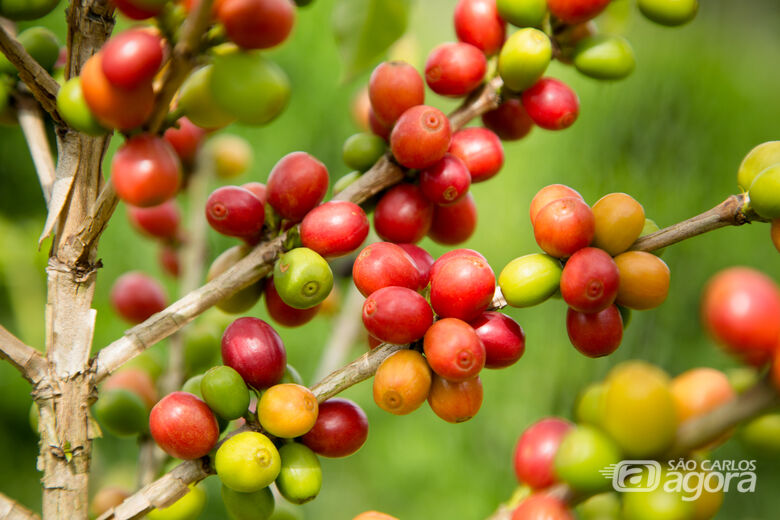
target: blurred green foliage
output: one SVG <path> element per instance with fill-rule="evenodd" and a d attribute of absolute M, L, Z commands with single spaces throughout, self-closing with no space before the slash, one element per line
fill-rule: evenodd
<path fill-rule="evenodd" d="M 675 30 L 647 23 L 627 0 L 616 0 L 599 25 L 606 31 L 626 35 L 635 47 L 638 68 L 628 80 L 605 84 L 579 76 L 569 67 L 554 64 L 549 73 L 572 84 L 582 101 L 581 118 L 571 129 L 556 133 L 535 129 L 526 140 L 506 144 L 506 167 L 494 181 L 472 187 L 481 213 L 477 234 L 464 246 L 482 251 L 497 272 L 512 258 L 537 250 L 526 211 L 534 192 L 549 183 L 566 183 L 578 189 L 591 204 L 608 192 L 625 191 L 637 198 L 661 227 L 709 209 L 737 189 L 734 175 L 741 159 L 753 145 L 778 137 L 780 114 L 780 5 L 774 1 L 706 1 L 694 23 Z M 514 368 L 483 373 L 485 400 L 482 411 L 472 421 L 455 426 L 441 421 L 425 407 L 406 418 L 390 416 L 373 405 L 369 381 L 344 393 L 365 407 L 371 425 L 367 446 L 347 459 L 323 460 L 324 484 L 320 498 L 302 507 L 307 519 L 348 519 L 365 509 L 379 509 L 408 520 L 427 518 L 484 519 L 516 487 L 511 460 L 515 439 L 529 423 L 549 414 L 569 417 L 578 390 L 623 359 L 640 358 L 659 364 L 674 375 L 694 366 L 732 367 L 737 365 L 717 349 L 700 326 L 698 307 L 702 284 L 719 269 L 738 264 L 755 266 L 780 281 L 780 263 L 765 224 L 723 229 L 669 248 L 664 257 L 673 272 L 669 300 L 656 310 L 635 314 L 619 351 L 608 359 L 590 360 L 576 353 L 565 336 L 565 305 L 557 299 L 533 309 L 508 311 L 527 332 L 527 353 Z M 250 140 L 256 153 L 253 169 L 239 182 L 264 181 L 273 164 L 288 151 L 306 150 L 326 162 L 334 180 L 347 172 L 340 158 L 342 141 L 357 130 L 349 116 L 352 97 L 368 77 L 341 84 L 343 72 L 333 35 L 326 26 L 335 1 L 319 0 L 301 11 L 292 40 L 270 54 L 288 72 L 294 89 L 289 109 L 268 128 L 229 128 Z M 0 321 L 29 344 L 43 344 L 46 244 L 37 253 L 36 241 L 45 217 L 43 202 L 19 128 L 0 128 L 0 159 L 4 184 L 0 195 Z M 41 506 L 35 462 L 37 442 L 28 425 L 29 387 L 11 367 L 0 363 L 0 447 L 0 490 L 35 508 Z M 94 344 L 98 349 L 119 336 L 126 327 L 108 306 L 108 292 L 115 277 L 136 268 L 164 279 L 171 299 L 178 293 L 174 282 L 163 275 L 157 263 L 157 246 L 131 231 L 121 204 L 100 245 L 101 269 L 95 306 L 99 312 Z M 415 2 L 408 35 L 399 50 L 420 68 L 428 51 L 439 42 L 455 38 L 450 22 L 454 0 Z M 728 494 L 720 519 L 776 519 L 780 478 L 777 460 L 758 460 L 758 487 L 755 495 Z M 96 443 L 93 486 L 114 483 L 133 485 L 136 442 L 108 437 Z M 299 330 L 281 330 L 291 360 L 309 384 L 331 325 L 324 317 Z M 202 518 L 224 518 L 217 479 L 208 479 L 209 505 Z M 752 456 L 733 441 L 715 454 L 725 458 Z M 44 21 L 62 35 L 64 3 Z M 233 242 L 209 232 L 212 258 Z M 422 244 L 436 256 L 446 250 L 427 241 Z M 429 96 L 429 101 L 446 109 L 454 103 Z M 262 303 L 249 314 L 265 318 Z M 365 350 L 362 343 L 349 354 L 353 358 Z M 164 356 L 164 344 L 153 349 Z"/>

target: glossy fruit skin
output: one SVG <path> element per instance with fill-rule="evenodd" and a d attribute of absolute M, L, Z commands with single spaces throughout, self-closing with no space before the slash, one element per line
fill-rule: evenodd
<path fill-rule="evenodd" d="M 163 60 L 163 42 L 160 37 L 144 29 L 130 29 L 110 38 L 103 48 L 102 69 L 105 76 L 113 85 L 129 90 L 134 89 L 152 80 L 158 71 Z"/>
<path fill-rule="evenodd" d="M 498 284 L 507 303 L 514 307 L 527 307 L 536 305 L 545 301 L 559 290 L 562 268 L 559 260 L 548 255 L 535 253 L 516 258 L 506 265 L 499 275 Z"/>
<path fill-rule="evenodd" d="M 484 367 L 486 354 L 484 345 L 472 327 L 464 321 L 454 318 L 443 318 L 432 325 L 425 334 L 424 341 L 424 351 L 429 365 L 434 372 L 452 382 L 460 382 L 475 377 Z"/>
<path fill-rule="evenodd" d="M 281 458 L 281 471 L 275 482 L 278 490 L 284 498 L 295 504 L 302 504 L 313 500 L 318 494 L 322 485 L 322 470 L 318 459 L 312 450 L 302 444 L 293 442 L 282 446 L 279 451 Z"/>
<path fill-rule="evenodd" d="M 112 0 L 112 1 L 123 15 L 133 20 L 144 20 L 158 15 L 162 10 L 163 2 L 159 1 L 154 1 L 146 2 L 139 0 Z"/>
<path fill-rule="evenodd" d="M 432 277 L 441 270 L 442 267 L 453 258 L 465 256 L 477 258 L 487 263 L 487 259 L 480 253 L 472 249 L 460 248 L 446 252 L 437 259 L 435 261 L 431 267 L 430 272 L 430 276 Z"/>
<path fill-rule="evenodd" d="M 290 383 L 282 383 L 271 387 L 263 394 L 258 403 L 257 408 L 258 418 L 264 430 L 277 437 L 286 438 L 294 438 L 305 434 L 314 426 L 318 413 L 317 399 L 309 389 L 301 385 Z"/>
<path fill-rule="evenodd" d="M 434 210 L 434 205 L 417 185 L 404 183 L 395 186 L 383 195 L 379 201 L 374 212 L 374 228 L 378 235 L 385 241 L 399 243 L 415 243 L 422 239 L 428 232 L 431 226 Z"/>
<path fill-rule="evenodd" d="M 650 253 L 638 251 L 628 251 L 615 257 L 615 262 L 620 273 L 620 282 L 616 300 L 618 304 L 632 309 L 643 310 L 656 307 L 665 301 L 668 294 L 670 282 L 670 271 L 666 263 L 657 256 Z"/>
<path fill-rule="evenodd" d="M 538 191 L 532 200 L 530 205 L 529 212 L 531 223 L 533 225 L 538 214 L 547 204 L 556 200 L 564 198 L 575 198 L 584 202 L 584 199 L 579 192 L 568 186 L 560 184 L 553 184 L 544 187 Z"/>
<path fill-rule="evenodd" d="M 428 400 L 429 405 L 437 416 L 450 423 L 459 423 L 467 421 L 477 414 L 481 406 L 483 398 L 483 388 L 479 376 L 459 382 L 453 382 L 434 374 Z"/>
<path fill-rule="evenodd" d="M 181 117 L 177 122 L 178 128 L 174 127 L 168 128 L 163 135 L 164 139 L 169 143 L 176 153 L 183 164 L 192 165 L 195 160 L 201 144 L 206 134 L 205 130 L 197 126 L 186 117 Z"/>
<path fill-rule="evenodd" d="M 549 65 L 552 55 L 552 47 L 550 39 L 544 32 L 534 28 L 523 28 L 512 34 L 502 48 L 499 56 L 498 69 L 505 86 L 512 91 L 519 92 L 526 90 L 540 80 Z"/>
<path fill-rule="evenodd" d="M 438 206 L 434 208 L 433 220 L 428 235 L 431 239 L 440 244 L 449 245 L 456 245 L 465 242 L 472 236 L 476 229 L 478 216 L 475 202 L 471 193 L 467 193 L 462 199 L 448 206 Z"/>
<path fill-rule="evenodd" d="M 549 417 L 541 420 L 528 427 L 518 439 L 514 453 L 514 467 L 518 482 L 526 484 L 535 489 L 545 488 L 556 482 L 556 478 L 553 466 L 556 453 L 563 438 L 575 425 L 566 420 L 554 417 Z"/>
<path fill-rule="evenodd" d="M 301 437 L 300 441 L 319 455 L 327 457 L 345 457 L 354 453 L 360 449 L 367 439 L 369 426 L 366 414 L 357 404 L 349 400 L 341 398 L 331 398 L 319 405 L 319 412 L 316 423 L 311 430 Z"/>
<path fill-rule="evenodd" d="M 269 486 L 253 493 L 241 493 L 233 490 L 223 484 L 221 487 L 221 496 L 229 517 L 233 520 L 269 520 L 274 511 L 275 501 Z"/>
<path fill-rule="evenodd" d="M 702 299 L 702 320 L 712 336 L 726 347 L 728 351 L 741 357 L 750 364 L 759 365 L 769 360 L 777 346 L 780 334 L 780 291 L 774 281 L 767 276 L 753 269 L 744 267 L 733 267 L 720 272 L 710 279 L 705 287 Z"/>
<path fill-rule="evenodd" d="M 132 205 L 142 207 L 156 206 L 174 197 L 179 189 L 182 177 L 180 161 L 168 143 L 161 138 L 147 134 L 141 134 L 127 140 L 115 154 L 111 164 L 111 179 L 116 189 L 118 197 L 125 202 Z"/>
<path fill-rule="evenodd" d="M 419 274 L 419 281 L 417 290 L 422 290 L 426 288 L 430 281 L 430 277 L 431 269 L 434 263 L 434 258 L 424 249 L 414 244 L 398 244 L 398 246 L 406 252 L 412 260 Z"/>
<path fill-rule="evenodd" d="M 110 297 L 113 308 L 122 318 L 131 323 L 135 324 L 143 322 L 154 314 L 163 310 L 166 306 L 166 296 L 163 288 L 156 280 L 140 272 L 128 272 L 117 278 L 112 287 Z"/>
<path fill-rule="evenodd" d="M 117 388 L 126 389 L 138 395 L 149 409 L 159 400 L 159 396 L 153 380 L 147 371 L 139 368 L 127 367 L 113 374 L 107 378 L 103 384 L 103 390 L 109 390 Z"/>
<path fill-rule="evenodd" d="M 603 11 L 611 0 L 547 0 L 548 6 L 550 13 L 562 21 L 568 24 L 577 24 L 592 19 Z"/>
<path fill-rule="evenodd" d="M 211 85 L 214 72 L 214 65 L 209 64 L 193 72 L 185 81 L 180 89 L 177 104 L 187 118 L 194 124 L 204 129 L 219 129 L 233 122 L 236 118 L 224 108 L 217 104 Z"/>
<path fill-rule="evenodd" d="M 264 389 L 277 384 L 282 377 L 286 367 L 286 353 L 282 340 L 273 328 L 265 322 L 259 319 L 248 317 L 236 319 L 225 331 L 222 338 L 222 356 L 224 364 L 237 370 L 247 384 L 258 389 Z"/>
<path fill-rule="evenodd" d="M 578 71 L 587 76 L 598 79 L 615 80 L 625 78 L 633 72 L 636 63 L 634 53 L 630 44 L 626 39 L 619 36 L 596 35 L 582 40 L 577 44 L 574 53 L 574 64 Z"/>
<path fill-rule="evenodd" d="M 136 435 L 147 430 L 148 426 L 148 408 L 140 396 L 131 390 L 123 388 L 115 388 L 104 391 L 94 406 L 94 414 L 103 428 L 114 435 L 120 437 Z"/>
<path fill-rule="evenodd" d="M 256 282 L 245 287 L 228 296 L 216 304 L 219 309 L 229 314 L 240 314 L 246 312 L 254 306 L 262 295 L 264 285 L 260 282 Z M 213 262 L 209 268 L 206 277 L 207 281 L 210 281 L 222 274 L 246 256 L 250 250 L 247 246 L 235 246 L 221 253 Z"/>
<path fill-rule="evenodd" d="M 558 478 L 576 490 L 588 493 L 593 493 L 607 490 L 612 488 L 612 482 L 599 472 L 610 465 L 619 463 L 621 459 L 620 450 L 613 440 L 593 426 L 583 425 L 578 425 L 564 436 L 560 444 L 554 460 L 555 473 Z"/>
<path fill-rule="evenodd" d="M 212 410 L 224 419 L 231 420 L 239 418 L 248 410 L 250 399 L 249 392 L 240 374 L 229 366 L 217 366 L 210 369 L 205 373 L 201 383 L 201 393 L 204 400 Z"/>
<path fill-rule="evenodd" d="M 422 78 L 415 68 L 403 61 L 382 62 L 375 68 L 371 75 L 369 82 L 369 97 L 372 109 L 369 117 L 373 114 L 376 120 L 372 125 L 373 132 L 380 136 L 387 137 L 376 131 L 383 127 L 387 129 L 389 135 L 389 129 L 405 111 L 424 102 L 424 83 Z"/>
<path fill-rule="evenodd" d="M 495 291 L 495 275 L 486 260 L 471 256 L 457 256 L 443 263 L 436 271 L 432 273 L 430 299 L 434 311 L 441 317 L 456 318 L 466 321 L 474 319 L 487 309 L 491 302 Z"/>
<path fill-rule="evenodd" d="M 496 3 L 499 15 L 505 20 L 511 24 L 518 27 L 537 27 L 541 25 L 547 12 L 547 5 L 546 0 L 497 0 Z"/>
<path fill-rule="evenodd" d="M 265 184 L 258 182 L 250 182 L 242 185 L 241 187 L 250 191 L 265 205 L 267 201 L 267 189 Z"/>
<path fill-rule="evenodd" d="M 591 244 L 595 230 L 595 221 L 592 210 L 581 200 L 576 198 L 562 198 L 549 203 L 540 210 L 534 221 L 534 236 L 538 245 L 548 254 L 557 258 L 569 257 L 577 251 Z"/>
<path fill-rule="evenodd" d="M 265 283 L 265 304 L 267 312 L 274 322 L 285 327 L 299 327 L 309 322 L 317 315 L 321 308 L 321 304 L 307 309 L 297 309 L 286 304 L 281 298 L 275 288 L 273 281 L 273 277 L 269 277 Z"/>
<path fill-rule="evenodd" d="M 149 418 L 150 432 L 155 441 L 165 452 L 174 457 L 186 460 L 196 459 L 206 455 L 215 445 L 218 439 L 219 431 L 216 419 L 206 403 L 197 397 L 187 392 L 174 392 L 164 397 L 152 408 Z"/>
<path fill-rule="evenodd" d="M 584 355 L 595 358 L 611 354 L 620 346 L 623 334 L 623 325 L 622 318 L 617 306 L 612 305 L 598 312 L 587 314 L 569 308 L 567 312 L 566 321 L 567 332 L 572 345 Z"/>
<path fill-rule="evenodd" d="M 193 520 L 199 517 L 205 508 L 207 500 L 207 495 L 205 490 L 201 486 L 195 485 L 190 485 L 188 493 L 167 507 L 160 509 L 154 509 L 146 516 L 151 520 Z"/>
<path fill-rule="evenodd" d="M 480 49 L 467 43 L 459 42 L 455 43 L 450 42 L 440 44 L 431 51 L 425 64 L 425 76 L 428 86 L 436 93 L 443 96 L 458 97 L 464 96 L 477 88 L 481 83 L 487 70 L 487 62 L 485 56 Z"/>
<path fill-rule="evenodd" d="M 768 141 L 753 148 L 744 158 L 739 167 L 737 175 L 737 182 L 739 187 L 744 191 L 748 191 L 754 180 L 757 175 L 767 168 L 776 164 L 780 163 L 780 141 Z"/>
<path fill-rule="evenodd" d="M 299 247 L 282 254 L 277 261 L 274 268 L 274 284 L 279 297 L 288 305 L 297 309 L 309 309 L 322 303 L 331 291 L 334 283 L 333 274 L 327 262 L 313 250 L 303 247 Z"/>
<path fill-rule="evenodd" d="M 408 168 L 421 169 L 432 165 L 441 159 L 448 150 L 451 139 L 451 130 L 448 118 L 438 109 L 423 105 L 418 105 L 407 110 L 398 119 L 391 133 L 390 142 L 392 152 L 396 160 L 402 165 Z"/>
<path fill-rule="evenodd" d="M 698 10 L 698 0 L 638 0 L 637 4 L 641 12 L 649 19 L 662 25 L 672 26 L 676 26 L 684 24 L 690 21 L 695 17 Z"/>
<path fill-rule="evenodd" d="M 767 219 L 775 219 L 780 217 L 780 163 L 765 169 L 756 176 L 749 190 L 750 204 L 753 210 L 761 216 Z"/>
<path fill-rule="evenodd" d="M 238 434 L 226 440 L 217 451 L 215 459 L 216 472 L 223 484 L 234 491 L 245 493 L 253 493 L 265 488 L 275 480 L 281 469 L 281 459 L 277 449 L 268 437 L 258 432 L 247 431 Z"/>
<path fill-rule="evenodd" d="M 420 284 L 420 275 L 414 260 L 398 245 L 388 242 L 379 242 L 367 245 L 360 253 L 354 262 L 352 274 L 355 285 L 362 294 L 367 297 L 375 291 L 387 286 L 399 286 L 417 290 Z"/>
<path fill-rule="evenodd" d="M 448 153 L 440 161 L 420 172 L 420 189 L 427 199 L 437 205 L 446 205 L 454 203 L 465 196 L 471 183 L 471 175 L 464 162 L 457 157 Z"/>
<path fill-rule="evenodd" d="M 59 5 L 60 0 L 22 0 L 24 1 L 3 0 L 0 4 L 0 15 L 7 18 L 15 21 L 26 20 L 34 20 L 42 17 L 50 12 Z"/>
<path fill-rule="evenodd" d="M 384 141 L 389 142 L 390 136 L 392 129 L 392 124 L 386 124 L 378 119 L 373 109 L 371 109 L 368 116 L 369 126 L 370 129 L 373 134 L 383 139 Z"/>
<path fill-rule="evenodd" d="M 587 313 L 597 313 L 612 305 L 617 295 L 620 277 L 617 265 L 610 255 L 600 249 L 592 247 L 588 247 L 579 250 L 570 257 L 563 270 L 561 278 L 561 294 L 565 302 L 571 307 L 580 312 Z"/>
<path fill-rule="evenodd" d="M 534 123 L 523 106 L 520 99 L 511 98 L 503 101 L 499 107 L 482 115 L 482 122 L 484 126 L 494 132 L 501 140 L 508 141 L 519 140 L 526 136 L 530 132 L 534 125 Z"/>
<path fill-rule="evenodd" d="M 391 286 L 382 288 L 372 293 L 364 302 L 362 313 L 363 324 L 371 335 L 384 342 L 396 344 L 407 344 L 421 339 L 433 322 L 434 316 L 429 304 L 418 292 L 408 288 Z"/>
<path fill-rule="evenodd" d="M 506 31 L 506 23 L 500 18 L 494 0 L 459 0 L 454 11 L 454 19 L 455 31 L 459 40 L 475 46 L 487 55 L 492 55 L 499 51 L 504 43 Z"/>
<path fill-rule="evenodd" d="M 614 368 L 608 376 L 604 399 L 604 419 L 603 428 L 620 446 L 626 457 L 649 458 L 663 453 L 672 445 L 678 423 L 674 401 L 669 386 L 668 376 L 658 368 L 645 362 L 634 361 L 621 364 Z"/>
<path fill-rule="evenodd" d="M 72 127 L 78 131 L 85 133 L 92 136 L 99 136 L 105 134 L 107 130 L 103 128 L 88 107 L 82 90 L 80 77 L 74 77 L 67 81 L 61 88 L 57 95 L 57 107 L 63 119 Z"/>
<path fill-rule="evenodd" d="M 504 161 L 504 154 L 503 147 L 498 136 L 490 130 L 477 127 L 468 127 L 453 134 L 450 146 L 449 153 L 462 160 L 471 175 L 471 182 L 482 182 L 495 176 L 502 168 Z"/>
<path fill-rule="evenodd" d="M 521 326 L 512 318 L 502 313 L 494 311 L 487 311 L 469 323 L 472 327 L 484 345 L 486 353 L 485 364 L 486 368 L 496 369 L 511 366 L 521 358 L 525 351 L 525 334 Z"/>
<path fill-rule="evenodd" d="M 206 217 L 211 227 L 223 235 L 242 238 L 249 238 L 257 236 L 261 232 L 265 217 L 264 204 L 252 192 L 237 186 L 222 186 L 211 193 L 207 200 L 205 210 Z"/>
<path fill-rule="evenodd" d="M 179 228 L 181 217 L 179 209 L 174 200 L 169 200 L 160 205 L 146 208 L 140 208 L 132 206 L 128 206 L 128 216 L 132 225 L 137 229 L 149 236 L 165 240 L 171 240 L 176 238 Z"/>
<path fill-rule="evenodd" d="M 675 402 L 678 420 L 682 422 L 691 418 L 700 416 L 723 404 L 736 398 L 736 393 L 732 387 L 726 374 L 716 369 L 702 367 L 689 370 L 675 377 L 671 382 L 670 390 Z"/>
<path fill-rule="evenodd" d="M 282 158 L 274 167 L 269 175 L 266 186 L 267 190 L 267 202 L 284 218 L 298 223 L 314 208 L 321 202 L 327 192 L 329 181 L 328 171 L 324 164 L 306 152 L 293 152 Z"/>
<path fill-rule="evenodd" d="M 373 389 L 373 395 L 375 403 L 384 410 L 396 415 L 406 415 L 420 407 L 426 400 L 430 390 L 432 379 L 431 370 L 423 357 L 419 352 L 412 350 L 401 350 L 386 358 L 379 367 L 374 378 Z"/>
<path fill-rule="evenodd" d="M 645 225 L 645 215 L 643 207 L 632 197 L 624 193 L 611 193 L 603 197 L 593 205 L 592 209 L 595 221 L 595 230 L 593 240 L 593 245 L 602 249 L 614 256 L 626 251 L 639 237 Z"/>
<path fill-rule="evenodd" d="M 385 152 L 387 147 L 385 140 L 377 135 L 369 133 L 359 133 L 351 136 L 345 141 L 342 151 L 342 158 L 344 162 L 349 168 L 363 172 L 371 168 Z"/>
<path fill-rule="evenodd" d="M 295 20 L 296 10 L 294 4 L 289 0 L 221 0 L 217 7 L 217 17 L 222 24 L 229 39 L 244 49 L 267 49 L 280 44 L 286 40 L 292 30 Z"/>
<path fill-rule="evenodd" d="M 574 520 L 574 517 L 563 502 L 554 497 L 542 494 L 535 494 L 525 499 L 515 510 L 512 516 L 512 520 Z"/>
<path fill-rule="evenodd" d="M 535 124 L 548 130 L 560 130 L 570 127 L 576 120 L 579 113 L 579 98 L 573 90 L 561 81 L 545 77 L 523 92 L 522 97 L 522 103 L 528 114 Z"/>

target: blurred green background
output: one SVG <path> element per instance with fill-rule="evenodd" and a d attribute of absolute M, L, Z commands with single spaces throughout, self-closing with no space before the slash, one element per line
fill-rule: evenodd
<path fill-rule="evenodd" d="M 525 140 L 506 144 L 506 166 L 496 179 L 472 187 L 480 210 L 478 231 L 466 245 L 484 253 L 497 273 L 513 257 L 537 251 L 527 214 L 532 194 L 549 183 L 566 183 L 578 189 L 591 204 L 608 192 L 627 191 L 643 204 L 647 214 L 663 227 L 706 210 L 736 191 L 735 167 L 754 144 L 780 137 L 780 6 L 775 0 L 704 1 L 696 21 L 680 29 L 666 29 L 644 20 L 629 0 L 617 0 L 599 22 L 603 31 L 627 34 L 637 54 L 637 70 L 628 80 L 605 84 L 579 76 L 571 69 L 555 63 L 548 72 L 572 84 L 582 102 L 580 120 L 569 130 L 554 133 L 536 129 Z M 407 520 L 427 518 L 481 519 L 509 496 L 516 485 L 511 460 L 515 440 L 528 424 L 548 414 L 568 416 L 578 390 L 621 360 L 640 358 L 659 364 L 674 375 L 694 366 L 732 367 L 737 364 L 719 351 L 701 328 L 698 311 L 699 296 L 706 279 L 723 267 L 739 264 L 755 266 L 780 281 L 780 263 L 765 224 L 719 230 L 668 249 L 664 257 L 673 272 L 669 300 L 656 310 L 635 314 L 619 350 L 608 359 L 592 360 L 579 355 L 569 344 L 565 329 L 565 305 L 557 299 L 533 309 L 508 311 L 527 331 L 527 353 L 513 368 L 483 372 L 485 399 L 481 413 L 468 423 L 453 426 L 440 420 L 425 406 L 409 416 L 397 417 L 382 412 L 372 402 L 370 382 L 356 386 L 344 394 L 364 406 L 370 421 L 369 440 L 360 452 L 346 459 L 323 460 L 325 482 L 319 499 L 302 507 L 307 519 L 345 520 L 366 509 L 378 509 Z M 334 0 L 319 0 L 300 12 L 293 38 L 271 54 L 289 74 L 293 87 L 292 104 L 269 128 L 228 128 L 251 141 L 256 156 L 251 172 L 238 181 L 265 180 L 273 164 L 286 153 L 304 149 L 328 164 L 333 180 L 348 172 L 339 157 L 343 140 L 357 130 L 349 115 L 352 96 L 368 80 L 366 74 L 346 84 L 329 23 Z M 46 215 L 43 201 L 19 128 L 0 127 L 3 187 L 0 197 L 0 322 L 31 345 L 43 344 L 47 242 L 39 253 L 35 245 Z M 0 447 L 0 490 L 36 509 L 40 507 L 35 436 L 28 425 L 29 387 L 13 369 L 0 362 Z M 107 305 L 112 280 L 127 270 L 139 269 L 163 279 L 173 299 L 177 287 L 158 267 L 156 244 L 137 235 L 129 226 L 122 204 L 100 243 L 102 263 L 95 304 L 98 314 L 95 348 L 108 344 L 127 328 Z M 455 0 L 415 1 L 403 55 L 420 67 L 433 45 L 455 38 L 450 19 Z M 758 485 L 755 495 L 728 494 L 720 519 L 777 519 L 780 464 L 765 457 L 758 462 Z M 96 442 L 93 491 L 107 483 L 133 484 L 136 442 L 107 438 Z M 290 359 L 309 385 L 332 323 L 319 317 L 300 330 L 280 329 Z M 214 479 L 208 479 L 209 505 L 202 518 L 225 518 Z M 736 441 L 715 452 L 719 458 L 752 457 Z M 212 258 L 233 243 L 208 232 Z M 44 22 L 64 34 L 63 5 Z M 429 94 L 428 102 L 447 109 L 454 104 Z M 422 244 L 436 256 L 446 250 L 426 240 Z M 362 342 L 352 348 L 350 359 L 366 350 Z M 262 303 L 248 314 L 264 317 Z"/>

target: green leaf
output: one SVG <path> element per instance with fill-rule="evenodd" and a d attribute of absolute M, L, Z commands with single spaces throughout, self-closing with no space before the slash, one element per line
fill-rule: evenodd
<path fill-rule="evenodd" d="M 345 65 L 344 75 L 346 79 L 351 79 L 374 64 L 395 41 L 401 37 L 406 30 L 411 0 L 337 0 L 333 13 L 333 28 L 339 50 Z"/>

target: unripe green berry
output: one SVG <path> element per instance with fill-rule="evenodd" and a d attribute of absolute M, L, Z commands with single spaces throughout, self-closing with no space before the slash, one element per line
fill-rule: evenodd
<path fill-rule="evenodd" d="M 275 505 L 275 501 L 272 493 L 268 487 L 252 493 L 243 493 L 235 491 L 222 484 L 221 491 L 222 499 L 229 516 L 233 520 L 268 520 L 274 512 Z"/>
<path fill-rule="evenodd" d="M 287 305 L 299 309 L 308 309 L 321 303 L 329 294 L 333 286 L 333 275 L 329 265 L 319 254 L 309 248 L 299 247 L 281 255 L 274 268 L 274 285 L 280 297 Z"/>
<path fill-rule="evenodd" d="M 600 471 L 620 462 L 621 458 L 620 450 L 614 441 L 598 429 L 588 425 L 578 425 L 564 436 L 559 447 L 554 460 L 555 473 L 559 479 L 578 491 L 593 493 L 600 491 L 605 491 L 612 486 L 612 482 L 603 476 Z"/>
<path fill-rule="evenodd" d="M 264 434 L 249 431 L 240 433 L 228 439 L 217 451 L 215 458 L 215 464 L 216 472 L 223 484 L 235 491 L 246 493 L 252 493 L 260 490 L 271 484 L 277 477 L 281 468 L 281 462 L 279 452 L 272 442 Z"/>
<path fill-rule="evenodd" d="M 337 180 L 333 186 L 333 192 L 334 196 L 345 190 L 349 186 L 360 178 L 363 172 L 357 171 L 353 171 L 341 177 Z"/>
<path fill-rule="evenodd" d="M 512 34 L 505 43 L 500 53 L 498 67 L 500 75 L 506 87 L 514 91 L 522 91 L 530 87 L 540 79 L 549 65 L 552 55 L 552 49 L 549 37 L 543 32 L 534 28 L 524 28 Z"/>
<path fill-rule="evenodd" d="M 351 136 L 345 141 L 342 152 L 342 157 L 344 162 L 349 168 L 363 172 L 371 168 L 374 164 L 385 152 L 387 147 L 383 138 L 371 133 L 359 133 Z"/>
<path fill-rule="evenodd" d="M 213 65 L 207 65 L 195 71 L 189 76 L 180 89 L 177 104 L 182 113 L 194 124 L 202 128 L 211 129 L 216 129 L 224 127 L 235 121 L 235 117 L 217 104 L 211 86 L 211 79 L 214 69 Z"/>
<path fill-rule="evenodd" d="M 743 191 L 747 191 L 751 186 L 756 176 L 767 168 L 776 164 L 780 163 L 780 140 L 776 141 L 769 141 L 756 146 L 745 156 L 739 167 L 737 175 L 737 181 L 738 185 Z"/>
<path fill-rule="evenodd" d="M 57 107 L 60 114 L 68 125 L 80 132 L 93 136 L 99 136 L 104 134 L 108 131 L 101 126 L 88 107 L 84 98 L 81 87 L 81 82 L 79 77 L 74 77 L 67 81 L 60 89 L 57 96 Z"/>
<path fill-rule="evenodd" d="M 578 71 L 585 75 L 593 78 L 615 80 L 627 77 L 635 69 L 635 59 L 633 49 L 627 40 L 619 36 L 597 35 L 583 39 L 576 47 L 574 54 L 574 64 Z"/>
<path fill-rule="evenodd" d="M 116 388 L 104 391 L 94 406 L 95 416 L 104 429 L 117 436 L 131 436 L 148 430 L 148 419 L 149 411 L 140 396 L 126 389 Z"/>
<path fill-rule="evenodd" d="M 296 504 L 302 504 L 315 498 L 321 489 L 322 483 L 322 472 L 319 460 L 314 452 L 303 444 L 295 443 L 290 443 L 281 447 L 279 451 L 281 458 L 281 469 L 276 481 L 276 485 L 281 494 L 289 501 Z"/>
<path fill-rule="evenodd" d="M 562 270 L 560 262 L 553 257 L 543 254 L 530 254 L 515 259 L 505 266 L 499 277 L 498 282 L 504 297 L 509 305 L 516 307 L 526 307 L 536 305 L 546 300 L 558 291 Z"/>
<path fill-rule="evenodd" d="M 518 27 L 539 27 L 542 23 L 547 13 L 547 4 L 546 0 L 497 0 L 496 4 L 500 16 L 509 23 Z"/>
<path fill-rule="evenodd" d="M 653 21 L 659 24 L 669 26 L 675 26 L 684 24 L 692 20 L 695 16 L 698 10 L 698 0 L 638 0 L 637 5 L 644 16 Z"/>
<path fill-rule="evenodd" d="M 764 170 L 756 176 L 749 190 L 750 204 L 754 211 L 762 217 L 768 219 L 773 219 L 780 218 L 780 162 Z"/>
<path fill-rule="evenodd" d="M 204 375 L 201 382 L 201 392 L 205 401 L 213 411 L 226 420 L 236 419 L 245 414 L 249 406 L 250 398 L 249 391 L 239 373 L 231 367 L 224 366 L 210 368 Z"/>

